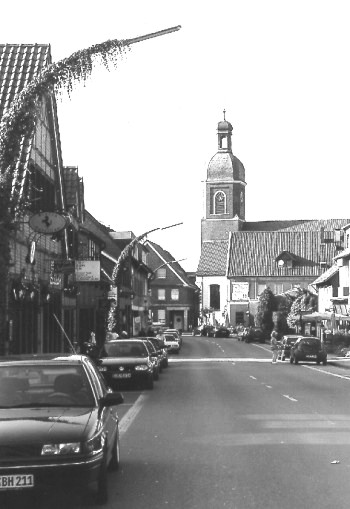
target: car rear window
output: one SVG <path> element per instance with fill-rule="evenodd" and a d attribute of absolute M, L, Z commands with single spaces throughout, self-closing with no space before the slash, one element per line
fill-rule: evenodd
<path fill-rule="evenodd" d="M 303 345 L 312 346 L 317 346 L 321 343 L 320 342 L 317 338 L 305 338 L 307 339 L 303 339 L 302 342 Z"/>
<path fill-rule="evenodd" d="M 109 357 L 146 357 L 148 354 L 146 347 L 143 343 L 116 342 L 112 344 L 110 343 L 105 343 L 104 347 L 106 355 Z"/>
<path fill-rule="evenodd" d="M 171 335 L 165 335 L 164 338 L 165 341 L 172 341 L 172 342 L 176 341 L 176 340 L 175 336 Z"/>

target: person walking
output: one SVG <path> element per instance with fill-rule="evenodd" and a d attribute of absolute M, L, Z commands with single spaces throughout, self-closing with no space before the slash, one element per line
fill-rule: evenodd
<path fill-rule="evenodd" d="M 272 353 L 272 364 L 273 364 L 277 363 L 278 351 L 279 348 L 278 343 L 278 335 L 276 331 L 274 329 L 271 334 L 271 341 L 270 341 Z"/>

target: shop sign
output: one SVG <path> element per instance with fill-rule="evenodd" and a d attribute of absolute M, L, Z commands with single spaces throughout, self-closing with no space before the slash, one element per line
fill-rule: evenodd
<path fill-rule="evenodd" d="M 118 291 L 117 287 L 111 287 L 110 291 L 108 291 L 107 296 L 107 297 L 109 300 L 113 300 L 117 301 L 118 297 Z"/>
<path fill-rule="evenodd" d="M 82 260 L 75 260 L 75 278 L 77 282 L 93 282 L 100 281 L 100 261 Z"/>
<path fill-rule="evenodd" d="M 64 229 L 67 225 L 67 218 L 62 215 L 55 212 L 42 212 L 33 215 L 30 217 L 29 222 L 30 227 L 36 232 L 46 234 L 50 234 L 57 233 Z"/>
<path fill-rule="evenodd" d="M 55 263 L 56 262 L 52 261 L 50 263 L 50 268 L 49 285 L 52 286 L 57 286 L 55 287 L 61 286 L 62 280 L 62 275 L 55 270 Z"/>
<path fill-rule="evenodd" d="M 235 282 L 231 283 L 231 300 L 246 300 L 248 299 L 249 287 L 249 283 L 247 282 Z"/>
<path fill-rule="evenodd" d="M 62 274 L 70 274 L 74 273 L 75 269 L 74 261 L 72 260 L 60 259 L 56 259 L 52 261 L 52 262 L 55 272 Z"/>

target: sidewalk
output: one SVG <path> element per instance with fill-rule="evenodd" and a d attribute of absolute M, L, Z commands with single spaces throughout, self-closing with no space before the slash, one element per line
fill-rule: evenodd
<path fill-rule="evenodd" d="M 350 369 L 350 357 L 341 357 L 334 355 L 336 354 L 329 353 L 327 357 L 328 359 L 328 364 L 341 367 L 346 369 Z"/>

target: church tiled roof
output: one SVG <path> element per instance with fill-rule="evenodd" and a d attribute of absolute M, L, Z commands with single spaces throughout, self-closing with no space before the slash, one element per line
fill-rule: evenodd
<path fill-rule="evenodd" d="M 313 276 L 318 277 L 325 267 L 333 266 L 333 259 L 336 254 L 336 245 L 332 242 L 321 242 L 321 231 L 246 231 L 244 232 L 232 232 L 231 237 L 228 271 L 228 277 L 243 276 L 263 276 L 272 277 L 295 276 Z M 294 260 L 292 266 L 279 266 L 276 259 L 284 250 L 294 255 Z"/>
<path fill-rule="evenodd" d="M 325 231 L 333 231 L 337 229 L 342 229 L 350 221 L 347 219 L 320 219 L 318 220 L 289 220 L 267 221 L 244 222 L 242 226 L 242 231 L 293 231 L 297 232 L 308 231 L 320 231 L 322 228 Z"/>
<path fill-rule="evenodd" d="M 207 241 L 202 244 L 201 254 L 197 271 L 197 276 L 203 277 L 206 276 L 225 276 L 226 273 L 227 263 L 228 248 L 229 244 L 228 239 L 223 241 Z"/>

